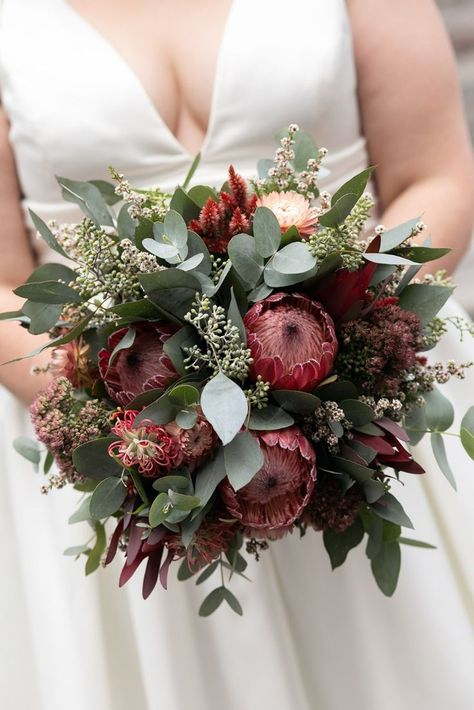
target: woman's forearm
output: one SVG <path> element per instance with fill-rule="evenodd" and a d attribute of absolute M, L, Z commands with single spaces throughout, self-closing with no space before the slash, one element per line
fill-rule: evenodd
<path fill-rule="evenodd" d="M 474 196 L 472 186 L 459 184 L 444 177 L 435 177 L 422 180 L 410 185 L 393 200 L 382 213 L 379 221 L 389 228 L 418 216 L 427 225 L 427 229 L 419 236 L 422 243 L 429 235 L 433 246 L 448 247 L 453 250 L 443 258 L 429 264 L 422 269 L 424 273 L 445 269 L 452 274 L 462 258 L 469 245 L 472 233 L 474 214 Z"/>
<path fill-rule="evenodd" d="M 32 369 L 34 365 L 45 366 L 50 358 L 51 352 L 48 350 L 36 357 L 9 364 L 0 365 L 0 383 L 11 391 L 26 404 L 30 404 L 36 393 L 45 387 L 50 376 L 46 374 L 32 375 Z M 0 364 L 27 354 L 37 348 L 41 343 L 40 336 L 33 336 L 16 321 L 0 321 Z M 13 294 L 9 286 L 0 285 L 0 312 L 14 311 L 19 309 L 23 301 Z"/>

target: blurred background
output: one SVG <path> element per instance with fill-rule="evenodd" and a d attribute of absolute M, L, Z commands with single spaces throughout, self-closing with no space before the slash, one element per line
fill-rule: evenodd
<path fill-rule="evenodd" d="M 443 15 L 457 55 L 459 71 L 472 138 L 474 143 L 474 0 L 437 0 Z M 470 251 L 458 271 L 456 277 L 457 286 L 456 297 L 474 318 L 474 239 Z"/>

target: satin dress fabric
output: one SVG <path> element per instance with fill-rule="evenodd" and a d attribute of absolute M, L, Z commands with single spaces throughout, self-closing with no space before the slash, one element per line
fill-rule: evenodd
<path fill-rule="evenodd" d="M 405 475 L 397 493 L 417 528 L 413 536 L 438 546 L 435 551 L 404 547 L 400 583 L 393 598 L 385 599 L 374 583 L 362 544 L 351 552 L 345 565 L 333 573 L 319 534 L 308 533 L 301 541 L 296 533 L 270 547 L 258 563 L 250 560 L 248 574 L 253 582 L 233 578 L 232 587 L 245 609 L 242 619 L 224 605 L 209 619 L 198 618 L 199 603 L 216 583 L 212 578 L 200 586 L 171 579 L 168 592 L 158 588 L 146 602 L 141 599 L 141 570 L 122 591 L 117 588 L 119 562 L 85 579 L 82 564 L 61 555 L 66 547 L 83 542 L 88 527 L 66 524 L 78 495 L 69 489 L 40 496 L 41 477 L 11 448 L 14 437 L 31 432 L 27 412 L 5 389 L 0 392 L 0 526 L 2 579 L 0 586 L 0 706 L 9 710 L 85 710 L 127 710 L 132 706 L 150 710 L 259 710 L 264 706 L 277 710 L 421 710 L 469 710 L 474 706 L 473 571 L 473 532 L 474 467 L 453 438 L 447 445 L 459 486 L 456 494 L 435 466 L 427 443 L 418 447 L 417 458 L 428 471 L 424 476 Z M 77 179 L 108 179 L 107 166 L 112 164 L 137 187 L 157 185 L 171 190 L 183 180 L 193 158 L 166 126 L 136 75 L 113 46 L 63 0 L 0 0 L 0 87 L 2 104 L 10 122 L 10 140 L 15 154 L 27 224 L 29 207 L 45 220 L 76 221 L 81 218 L 73 204 L 62 202 L 55 174 Z M 273 156 L 275 132 L 295 121 L 329 150 L 324 188 L 332 191 L 370 162 L 359 120 L 356 73 L 347 11 L 343 0 L 233 0 L 221 43 L 213 88 L 210 118 L 194 183 L 221 184 L 229 163 L 247 178 L 255 173 L 257 159 Z M 452 331 L 430 358 L 474 361 L 474 344 Z M 458 420 L 472 399 L 472 378 L 442 388 L 455 404 Z M 31 229 L 33 245 L 41 261 L 53 258 Z M 454 302 L 448 307 L 453 315 L 462 312 Z"/>

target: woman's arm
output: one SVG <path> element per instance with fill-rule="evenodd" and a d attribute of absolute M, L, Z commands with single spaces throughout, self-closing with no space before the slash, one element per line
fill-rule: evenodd
<path fill-rule="evenodd" d="M 465 119 L 452 49 L 434 0 L 348 0 L 353 31 L 363 132 L 367 138 L 371 163 L 376 165 L 376 180 L 382 215 L 380 221 L 388 227 L 419 215 L 427 225 L 434 245 L 450 246 L 453 250 L 448 256 L 434 263 L 431 270 L 443 268 L 453 272 L 468 246 L 474 219 L 474 171 L 471 146 Z"/>
<path fill-rule="evenodd" d="M 33 255 L 23 221 L 20 203 L 20 194 L 12 151 L 8 141 L 8 122 L 0 105 L 0 255 L 0 312 L 18 310 L 24 301 L 10 292 L 27 279 L 35 266 Z M 46 354 L 39 358 L 26 360 L 15 364 L 0 366 L 0 383 L 6 386 L 26 403 L 30 402 L 36 392 L 45 385 L 46 379 L 44 375 L 36 376 L 30 375 L 33 364 L 45 364 L 49 358 Z M 33 337 L 16 322 L 6 322 L 0 321 L 0 363 L 28 353 L 38 346 L 39 340 Z"/>

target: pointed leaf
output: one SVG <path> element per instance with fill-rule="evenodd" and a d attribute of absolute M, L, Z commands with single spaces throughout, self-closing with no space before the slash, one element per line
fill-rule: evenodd
<path fill-rule="evenodd" d="M 258 207 L 254 213 L 253 230 L 255 241 L 256 250 L 261 256 L 265 258 L 273 256 L 279 247 L 281 240 L 281 229 L 278 221 L 274 213 L 269 209 L 265 207 Z"/>
<path fill-rule="evenodd" d="M 414 528 L 410 520 L 406 514 L 400 502 L 390 493 L 387 493 L 370 507 L 383 519 L 405 527 Z"/>
<path fill-rule="evenodd" d="M 199 610 L 199 615 L 202 617 L 206 617 L 213 613 L 221 604 L 225 600 L 226 589 L 223 585 L 213 590 L 204 600 Z"/>
<path fill-rule="evenodd" d="M 461 431 L 460 429 L 461 442 L 467 454 L 474 460 L 474 407 L 471 407 L 464 416 L 461 423 Z"/>
<path fill-rule="evenodd" d="M 112 515 L 119 510 L 127 495 L 127 489 L 121 479 L 116 477 L 111 477 L 103 480 L 97 486 L 92 494 L 90 505 L 90 514 L 93 519 L 98 520 Z"/>
<path fill-rule="evenodd" d="M 240 430 L 245 421 L 248 411 L 248 404 L 245 394 L 239 386 L 222 373 L 219 373 L 206 384 L 201 395 L 201 407 L 205 416 L 211 424 L 224 445 L 229 443 Z"/>
<path fill-rule="evenodd" d="M 248 432 L 241 432 L 235 436 L 233 440 L 224 447 L 224 455 L 226 474 L 232 486 L 236 491 L 248 484 L 264 464 L 264 457 L 261 448 L 257 439 Z"/>
<path fill-rule="evenodd" d="M 392 596 L 397 586 L 401 563 L 401 557 L 400 546 L 398 542 L 394 541 L 390 542 L 383 542 L 379 551 L 371 562 L 371 568 L 378 586 L 383 593 L 387 596 Z"/>

